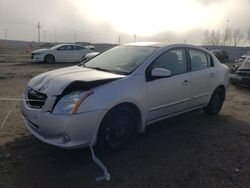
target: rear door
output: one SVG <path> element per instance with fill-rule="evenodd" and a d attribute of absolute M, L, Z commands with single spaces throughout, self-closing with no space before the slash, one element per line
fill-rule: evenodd
<path fill-rule="evenodd" d="M 74 47 L 73 45 L 67 45 L 66 50 L 66 60 L 67 62 L 71 62 L 76 61 L 76 58 L 77 56 L 75 52 Z"/>
<path fill-rule="evenodd" d="M 74 61 L 81 61 L 83 57 L 87 54 L 88 51 L 89 53 L 89 50 L 83 47 L 79 46 L 73 46 Z"/>
<path fill-rule="evenodd" d="M 83 53 L 82 52 L 84 48 L 83 48 L 79 46 L 74 46 L 73 44 L 72 49 L 72 61 L 80 61 L 83 55 L 82 56 Z"/>
<path fill-rule="evenodd" d="M 215 82 L 216 74 L 216 73 L 212 58 L 209 54 L 204 51 L 197 49 L 188 49 L 189 58 L 191 65 L 191 73 L 192 79 L 191 77 L 192 83 L 191 94 L 192 96 L 191 107 L 195 107 L 206 104 L 208 103 L 211 95 L 215 86 L 216 80 Z"/>
<path fill-rule="evenodd" d="M 190 103 L 191 98 L 191 73 L 188 72 L 187 56 L 186 55 L 185 49 L 179 48 L 175 49 L 169 50 L 161 55 L 148 67 L 146 72 L 147 84 L 147 104 L 148 112 L 147 121 L 150 122 L 168 115 L 183 111 L 188 108 Z M 151 76 L 151 72 L 153 68 L 162 68 L 171 71 L 171 76 L 162 78 L 155 78 Z"/>

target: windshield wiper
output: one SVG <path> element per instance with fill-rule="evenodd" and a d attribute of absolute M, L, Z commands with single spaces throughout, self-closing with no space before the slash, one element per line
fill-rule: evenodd
<path fill-rule="evenodd" d="M 100 68 L 102 67 L 90 67 L 84 66 L 87 68 L 89 68 L 101 71 L 108 72 L 116 74 L 126 75 L 128 73 L 116 71 Z"/>
<path fill-rule="evenodd" d="M 105 71 L 110 72 L 109 70 L 101 68 L 102 67 L 86 67 L 89 68 L 101 71 Z"/>

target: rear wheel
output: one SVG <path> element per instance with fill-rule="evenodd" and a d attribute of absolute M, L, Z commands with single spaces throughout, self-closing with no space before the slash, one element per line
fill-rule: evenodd
<path fill-rule="evenodd" d="M 44 58 L 44 62 L 48 64 L 56 62 L 55 61 L 55 57 L 54 56 L 49 54 L 50 55 L 46 55 Z"/>
<path fill-rule="evenodd" d="M 223 88 L 219 87 L 217 87 L 212 96 L 208 105 L 204 108 L 204 112 L 206 112 L 206 113 L 211 115 L 215 115 L 219 113 L 223 105 L 225 98 L 225 92 Z"/>
<path fill-rule="evenodd" d="M 138 117 L 136 117 L 136 113 L 134 113 L 133 109 L 130 108 L 125 105 L 121 105 L 121 106 L 116 107 L 110 111 L 108 113 L 104 118 L 98 133 L 97 144 L 99 147 L 103 148 L 107 148 L 113 150 L 118 150 L 122 148 L 128 144 L 135 132 L 135 128 L 138 121 L 137 122 Z"/>

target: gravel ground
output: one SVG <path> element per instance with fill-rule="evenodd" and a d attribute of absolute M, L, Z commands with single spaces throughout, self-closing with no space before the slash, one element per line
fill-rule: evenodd
<path fill-rule="evenodd" d="M 199 111 L 194 112 L 166 120 L 147 127 L 146 132 L 136 137 L 131 145 L 122 151 L 117 152 L 97 151 L 97 156 L 104 162 L 111 174 L 111 182 L 95 182 L 94 178 L 102 174 L 102 172 L 91 159 L 91 154 L 88 148 L 75 150 L 64 150 L 42 143 L 29 134 L 25 128 L 19 110 L 19 104 L 16 105 L 4 127 L 0 129 L 0 188 L 19 187 L 19 188 L 36 187 L 133 187 L 232 187 L 250 187 L 250 90 L 246 88 L 241 88 L 230 86 L 224 106 L 220 114 L 216 116 L 208 116 Z M 42 72 L 69 65 L 67 64 L 48 65 L 12 62 L 10 63 L 0 63 L 0 97 L 19 97 L 21 92 L 32 77 Z M 13 102 L 0 101 L 0 124 L 4 118 Z"/>

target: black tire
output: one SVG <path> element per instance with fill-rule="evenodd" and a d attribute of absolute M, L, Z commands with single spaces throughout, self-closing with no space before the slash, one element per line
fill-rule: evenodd
<path fill-rule="evenodd" d="M 49 64 L 56 62 L 55 61 L 55 57 L 52 55 L 49 54 L 45 56 L 44 59 L 44 63 Z"/>
<path fill-rule="evenodd" d="M 130 107 L 125 105 L 121 105 L 114 108 L 107 113 L 102 122 L 100 128 L 98 132 L 97 142 L 97 146 L 100 148 L 106 148 L 114 151 L 119 150 L 123 148 L 127 145 L 128 145 L 131 140 L 131 139 L 134 134 L 136 129 L 135 129 L 138 122 L 138 117 L 136 117 L 137 112 L 136 114 Z"/>
<path fill-rule="evenodd" d="M 223 105 L 225 98 L 225 92 L 223 88 L 219 87 L 217 88 L 216 88 L 212 96 L 211 97 L 211 98 L 208 105 L 204 108 L 204 112 L 210 115 L 215 115 L 219 113 Z"/>

